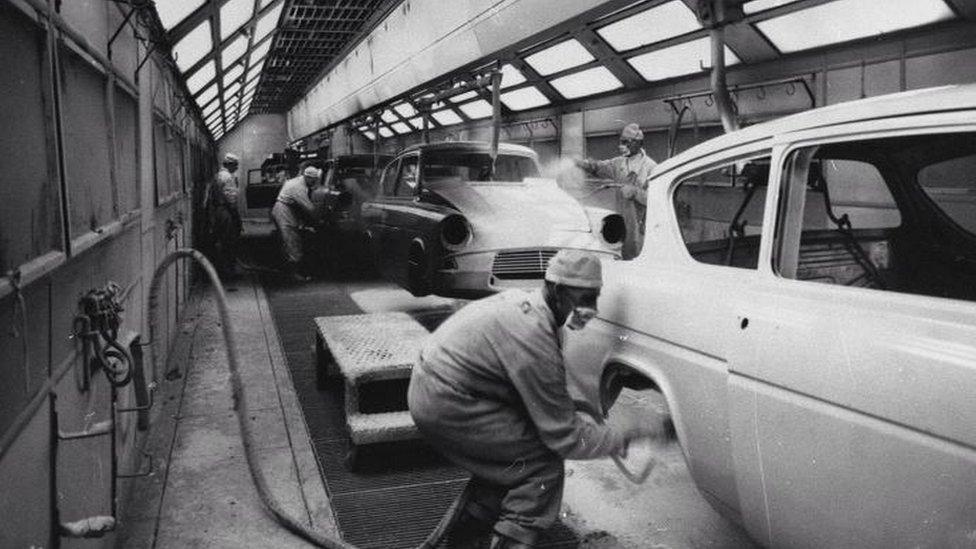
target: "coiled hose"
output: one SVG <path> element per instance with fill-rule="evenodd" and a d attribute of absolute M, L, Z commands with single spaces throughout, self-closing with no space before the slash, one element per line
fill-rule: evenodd
<path fill-rule="evenodd" d="M 159 303 L 159 290 L 163 276 L 168 268 L 179 259 L 193 260 L 204 270 L 215 289 L 227 359 L 231 377 L 234 408 L 239 422 L 244 450 L 250 473 L 262 503 L 273 518 L 294 534 L 317 546 L 332 549 L 355 549 L 354 545 L 320 532 L 312 530 L 285 512 L 281 504 L 271 495 L 267 480 L 254 452 L 255 445 L 251 422 L 247 421 L 248 413 L 247 399 L 238 369 L 238 353 L 234 330 L 232 328 L 224 288 L 212 264 L 202 253 L 194 249 L 182 248 L 169 253 L 156 268 L 150 286 L 148 315 L 154 372 L 158 371 L 157 358 L 161 356 L 156 313 Z M 438 545 L 450 526 L 454 523 L 469 496 L 470 483 L 452 504 L 437 526 L 417 549 L 432 549 Z"/>

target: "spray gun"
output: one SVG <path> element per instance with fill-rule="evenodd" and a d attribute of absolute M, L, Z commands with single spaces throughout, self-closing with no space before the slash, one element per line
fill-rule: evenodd
<path fill-rule="evenodd" d="M 109 382 L 116 387 L 122 387 L 130 381 L 132 374 L 132 358 L 126 348 L 117 341 L 123 307 L 121 303 L 121 288 L 115 282 L 109 282 L 102 288 L 92 289 L 81 298 L 79 305 L 81 312 L 73 321 L 74 337 L 81 338 L 84 343 L 84 363 L 78 389 L 86 391 L 90 383 L 90 372 L 100 367 L 104 370 Z"/>

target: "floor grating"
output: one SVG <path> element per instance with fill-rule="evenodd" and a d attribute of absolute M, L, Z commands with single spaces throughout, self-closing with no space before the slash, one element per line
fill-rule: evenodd
<path fill-rule="evenodd" d="M 449 463 L 420 441 L 379 444 L 360 448 L 356 471 L 349 471 L 344 461 L 350 445 L 345 426 L 341 383 L 334 383 L 324 391 L 317 390 L 315 382 L 314 317 L 362 313 L 360 309 L 338 284 L 318 281 L 301 285 L 283 283 L 268 276 L 263 282 L 273 317 L 310 434 L 318 462 L 340 530 L 345 540 L 359 547 L 374 549 L 405 549 L 417 546 L 436 525 L 450 504 L 463 488 L 467 477 L 466 472 Z M 541 548 L 570 548 L 579 545 L 575 534 L 561 523 L 548 531 Z M 428 329 L 432 329 L 450 313 L 446 309 L 431 309 L 411 314 Z"/>

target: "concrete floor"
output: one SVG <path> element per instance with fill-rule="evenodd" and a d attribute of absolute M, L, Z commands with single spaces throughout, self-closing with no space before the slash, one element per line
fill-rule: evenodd
<path fill-rule="evenodd" d="M 247 469 L 231 397 L 229 378 L 213 296 L 201 291 L 183 323 L 170 366 L 178 366 L 185 375 L 161 387 L 156 422 L 147 450 L 156 457 L 157 474 L 134 480 L 117 547 L 300 547 L 309 546 L 276 524 L 262 508 Z M 610 460 L 568 463 L 563 518 L 583 538 L 582 547 L 606 549 L 668 547 L 753 547 L 742 531 L 714 512 L 695 490 L 677 443 L 661 443 L 632 450 L 631 461 L 655 459 L 655 469 L 644 485 L 635 486 L 623 477 Z M 233 282 L 228 297 L 243 362 L 241 366 L 250 408 L 249 418 L 257 426 L 259 460 L 276 495 L 290 514 L 312 528 L 335 535 L 336 527 L 308 437 L 263 290 L 249 280 Z M 408 293 L 383 282 L 338 283 L 365 312 L 458 306 L 452 299 L 410 297 Z M 653 393 L 624 392 L 613 414 L 657 414 L 663 409 Z"/>

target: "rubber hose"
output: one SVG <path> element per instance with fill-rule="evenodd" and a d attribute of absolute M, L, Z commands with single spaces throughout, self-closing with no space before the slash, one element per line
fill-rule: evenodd
<path fill-rule="evenodd" d="M 265 476 L 255 454 L 254 434 L 251 422 L 247 421 L 248 413 L 247 399 L 239 372 L 239 362 L 235 333 L 232 328 L 224 288 L 214 268 L 208 259 L 198 250 L 184 248 L 168 253 L 156 268 L 150 285 L 149 302 L 149 318 L 150 340 L 153 345 L 153 370 L 155 376 L 159 354 L 156 319 L 161 282 L 166 270 L 179 259 L 194 260 L 204 271 L 215 288 L 227 360 L 231 376 L 234 408 L 239 422 L 245 454 L 251 476 L 263 504 L 275 519 L 292 533 L 317 546 L 332 549 L 356 549 L 354 545 L 320 532 L 312 530 L 285 512 L 279 501 L 272 496 Z M 440 522 L 418 549 L 432 549 L 438 545 L 449 527 L 453 524 L 470 495 L 470 482 L 450 507 Z"/>

